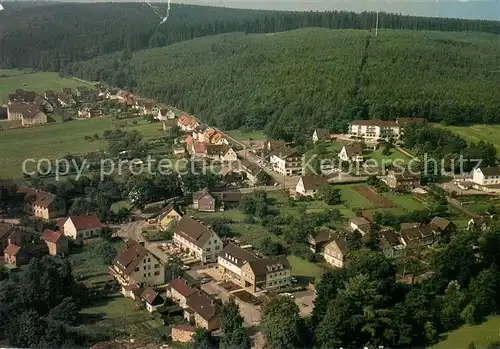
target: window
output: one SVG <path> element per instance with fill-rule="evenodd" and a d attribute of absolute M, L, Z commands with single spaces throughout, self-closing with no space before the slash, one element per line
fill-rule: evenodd
<path fill-rule="evenodd" d="M 154 274 L 156 276 L 160 275 L 160 272 L 159 271 L 155 271 Z"/>
<path fill-rule="evenodd" d="M 146 270 L 146 266 L 145 267 L 144 265 L 143 270 Z"/>
<path fill-rule="evenodd" d="M 148 258 L 148 262 L 152 261 L 150 260 L 152 259 Z"/>
<path fill-rule="evenodd" d="M 139 267 L 136 267 L 135 270 L 136 272 L 139 271 Z"/>
<path fill-rule="evenodd" d="M 210 248 L 206 248 L 206 252 L 210 252 L 212 250 Z"/>
<path fill-rule="evenodd" d="M 146 273 L 144 273 L 143 275 L 144 279 L 146 277 Z"/>
<path fill-rule="evenodd" d="M 161 266 L 159 264 L 155 264 L 154 267 L 156 269 L 157 269 Z"/>
<path fill-rule="evenodd" d="M 221 247 L 217 245 L 216 247 L 215 245 L 215 250 L 219 250 L 220 248 Z"/>
<path fill-rule="evenodd" d="M 151 268 L 151 266 L 149 264 L 147 268 L 149 271 Z"/>
<path fill-rule="evenodd" d="M 148 277 L 151 276 L 151 273 L 148 273 Z"/>

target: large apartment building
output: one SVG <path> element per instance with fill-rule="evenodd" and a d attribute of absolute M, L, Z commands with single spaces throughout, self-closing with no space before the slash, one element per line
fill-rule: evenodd
<path fill-rule="evenodd" d="M 273 170 L 284 176 L 288 176 L 303 175 L 303 155 L 296 150 L 292 148 L 285 147 L 281 149 L 274 151 L 270 154 L 270 162 Z"/>
<path fill-rule="evenodd" d="M 173 239 L 174 243 L 186 251 L 192 256 L 203 263 L 211 263 L 217 261 L 217 254 L 223 249 L 223 243 L 219 236 L 211 229 L 200 222 L 189 217 L 185 216 L 179 220 L 175 229 Z"/>
<path fill-rule="evenodd" d="M 47 124 L 47 115 L 34 103 L 13 103 L 8 105 L 7 110 L 7 119 L 10 121 L 20 121 L 23 126 L 35 125 L 40 124 Z"/>
<path fill-rule="evenodd" d="M 425 119 L 421 118 L 398 118 L 394 121 L 374 120 L 376 119 L 368 120 L 355 120 L 350 124 L 348 134 L 349 136 L 372 140 L 387 139 L 391 138 L 398 139 L 403 135 L 405 126 L 414 123 L 418 123 L 420 124 L 425 123 Z"/>
<path fill-rule="evenodd" d="M 24 195 L 24 208 L 25 212 L 36 217 L 46 219 L 50 219 L 64 215 L 66 210 L 66 202 L 59 197 L 53 194 L 36 189 L 27 187 L 20 187 L 18 190 L 18 194 Z"/>
<path fill-rule="evenodd" d="M 263 290 L 273 291 L 289 287 L 291 283 L 291 268 L 286 256 L 281 255 L 276 257 L 264 258 L 260 258 L 255 260 L 251 260 L 245 263 L 241 268 L 241 276 L 242 286 L 247 290 L 253 293 Z"/>

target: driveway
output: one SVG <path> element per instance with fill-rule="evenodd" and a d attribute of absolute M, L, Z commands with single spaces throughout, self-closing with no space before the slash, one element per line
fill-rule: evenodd
<path fill-rule="evenodd" d="M 311 290 L 304 290 L 306 291 L 302 291 L 294 293 L 293 294 L 295 297 L 295 303 L 299 306 L 300 312 L 301 317 L 309 316 L 312 314 L 314 303 L 313 303 L 316 297 L 315 292 Z"/>

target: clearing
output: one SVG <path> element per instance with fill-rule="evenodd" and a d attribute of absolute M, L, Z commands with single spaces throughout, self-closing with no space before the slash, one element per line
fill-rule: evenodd
<path fill-rule="evenodd" d="M 237 129 L 238 130 L 225 131 L 223 131 L 231 137 L 241 142 L 245 142 L 259 140 L 265 140 L 266 136 L 262 130 L 253 131 L 249 131 L 247 132 Z"/>
<path fill-rule="evenodd" d="M 493 144 L 500 149 L 500 137 L 497 136 L 500 134 L 500 125 L 492 125 L 480 124 L 464 127 L 466 126 L 444 126 L 440 124 L 433 124 L 437 127 L 445 128 L 455 133 L 468 141 L 473 142 L 485 141 Z"/>
<path fill-rule="evenodd" d="M 68 78 L 59 77 L 57 73 L 47 72 L 33 72 L 28 69 L 18 69 L 4 70 L 0 69 L 0 104 L 6 101 L 8 97 L 8 94 L 15 92 L 16 89 L 22 89 L 35 92 L 42 94 L 47 90 L 61 91 L 62 87 L 75 88 L 86 84 L 83 82 Z"/>
<path fill-rule="evenodd" d="M 474 342 L 476 348 L 486 348 L 490 343 L 499 341 L 500 329 L 500 316 L 490 316 L 486 321 L 478 325 L 465 325 L 451 332 L 444 335 L 444 340 L 433 346 L 429 349 L 446 349 L 465 348 L 469 343 Z"/>
<path fill-rule="evenodd" d="M 22 178 L 22 164 L 25 159 L 48 159 L 53 160 L 66 155 L 84 155 L 89 153 L 103 150 L 107 148 L 107 141 L 102 137 L 104 130 L 118 128 L 127 131 L 137 130 L 147 140 L 160 138 L 163 133 L 161 123 L 148 123 L 141 117 L 132 119 L 117 119 L 105 118 L 82 120 L 76 120 L 59 123 L 55 123 L 32 127 L 4 130 L 0 130 L 0 174 L 0 178 L 11 178 L 15 179 Z M 83 138 L 87 136 L 92 136 L 95 134 L 99 135 L 99 139 L 90 141 Z"/>

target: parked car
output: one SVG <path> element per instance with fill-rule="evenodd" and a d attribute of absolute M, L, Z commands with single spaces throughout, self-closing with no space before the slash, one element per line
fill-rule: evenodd
<path fill-rule="evenodd" d="M 202 283 L 200 284 L 205 284 L 211 281 L 213 279 L 209 277 L 205 277 L 203 278 L 202 278 L 200 282 Z"/>
<path fill-rule="evenodd" d="M 296 278 L 292 277 L 291 277 L 290 281 L 291 279 L 291 283 L 297 283 L 298 282 Z"/>
<path fill-rule="evenodd" d="M 290 293 L 283 293 L 280 295 L 284 296 L 289 297 L 293 299 L 295 299 L 295 296 Z"/>
<path fill-rule="evenodd" d="M 181 268 L 181 270 L 186 271 L 186 270 L 190 270 L 191 268 L 189 266 L 185 265 L 184 264 Z"/>

